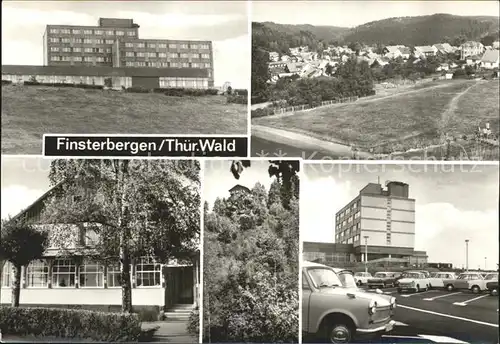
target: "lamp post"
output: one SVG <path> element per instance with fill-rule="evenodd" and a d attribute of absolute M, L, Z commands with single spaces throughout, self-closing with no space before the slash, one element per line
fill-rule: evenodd
<path fill-rule="evenodd" d="M 367 270 L 367 263 L 368 259 L 366 258 L 368 258 L 367 253 L 368 255 L 367 242 L 369 237 L 368 236 L 364 236 L 365 242 L 365 273 L 369 272 Z"/>
<path fill-rule="evenodd" d="M 465 240 L 466 246 L 466 270 L 468 273 L 468 247 L 469 239 L 467 239 Z"/>

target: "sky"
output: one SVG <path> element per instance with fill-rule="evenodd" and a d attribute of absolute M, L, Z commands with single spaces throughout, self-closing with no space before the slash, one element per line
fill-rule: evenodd
<path fill-rule="evenodd" d="M 469 267 L 483 269 L 486 257 L 487 268 L 494 269 L 498 262 L 499 238 L 498 207 L 499 203 L 498 186 L 499 175 L 498 166 L 424 165 L 401 165 L 305 164 L 301 178 L 300 222 L 301 226 L 301 237 L 302 241 L 327 242 L 334 242 L 335 213 L 358 195 L 360 189 L 369 183 L 377 183 L 379 178 L 382 185 L 388 180 L 400 181 L 409 184 L 410 198 L 416 199 L 415 249 L 427 251 L 429 262 L 447 262 L 459 267 L 465 264 L 465 240 L 469 238 Z"/>
<path fill-rule="evenodd" d="M 232 160 L 207 160 L 205 164 L 205 170 L 203 184 L 203 190 L 204 200 L 208 202 L 210 209 L 217 198 L 225 198 L 229 197 L 229 189 L 238 184 L 246 187 L 250 189 L 259 181 L 268 191 L 274 178 L 269 177 L 268 170 L 269 166 L 269 162 L 265 160 L 251 160 L 251 166 L 245 169 L 241 175 L 239 180 L 235 179 L 230 171 L 231 164 Z"/>
<path fill-rule="evenodd" d="M 180 2 L 170 1 L 129 1 L 125 2 L 111 1 L 99 1 L 98 7 L 95 1 L 32 1 L 26 2 L 2 1 L 2 65 L 43 65 L 43 34 L 47 24 L 60 25 L 97 25 L 99 17 L 134 18 L 134 22 L 140 25 L 139 32 L 140 38 L 209 40 L 213 42 L 214 56 L 214 77 L 216 86 L 221 86 L 228 80 L 234 88 L 248 88 L 250 76 L 250 49 L 248 27 L 248 7 L 245 1 L 228 2 L 222 1 L 184 1 Z"/>
<path fill-rule="evenodd" d="M 10 216 L 14 216 L 30 205 L 51 188 L 48 180 L 51 159 L 44 159 L 36 157 L 32 158 L 22 158 L 2 156 L 1 160 L 2 164 L 1 169 L 1 218 L 5 219 Z"/>
<path fill-rule="evenodd" d="M 445 13 L 455 15 L 475 15 L 494 16 L 499 14 L 499 1 L 493 1 L 329 1 L 253 1 L 252 6 L 252 21 L 259 22 L 269 21 L 284 24 L 305 24 L 344 27 L 353 27 L 370 22 L 393 17 L 414 16 L 430 15 L 438 13 Z"/>

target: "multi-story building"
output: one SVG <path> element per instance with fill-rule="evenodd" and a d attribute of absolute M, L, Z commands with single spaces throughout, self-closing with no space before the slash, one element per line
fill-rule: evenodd
<path fill-rule="evenodd" d="M 356 260 L 365 261 L 365 239 L 367 235 L 368 252 L 370 259 L 390 257 L 397 258 L 403 258 L 412 256 L 414 252 L 415 240 L 415 200 L 409 197 L 409 184 L 394 181 L 386 182 L 387 188 L 383 188 L 379 183 L 368 183 L 353 200 L 336 213 L 335 222 L 335 243 L 352 244 L 356 255 Z"/>
<path fill-rule="evenodd" d="M 73 235 L 68 235 L 65 241 L 66 246 L 62 248 L 52 241 L 43 258 L 22 267 L 20 303 L 24 306 L 79 307 L 90 309 L 111 310 L 120 309 L 121 301 L 120 263 L 118 257 L 97 258 L 89 254 L 100 236 L 87 224 L 73 225 Z M 194 305 L 198 303 L 199 276 L 199 253 L 184 261 L 172 260 L 165 264 L 150 256 L 133 258 L 130 265 L 133 304 L 135 309 L 169 310 L 177 305 Z M 62 184 L 58 184 L 15 217 L 24 216 L 34 227 L 48 230 L 50 239 L 51 228 L 59 224 L 47 224 L 42 222 L 40 216 L 44 209 L 46 201 L 58 194 Z M 13 275 L 12 264 L 8 262 L 0 262 L 2 272 L 0 282 L 1 291 L 0 304 L 10 304 L 12 295 L 8 290 L 12 287 Z"/>
<path fill-rule="evenodd" d="M 100 18 L 97 26 L 47 25 L 43 38 L 43 55 L 44 66 L 55 67 L 80 67 L 70 74 L 67 68 L 63 75 L 76 76 L 80 77 L 82 73 L 88 73 L 89 67 L 136 68 L 156 68 L 156 72 L 151 72 L 164 79 L 156 79 L 155 83 L 141 84 L 138 77 L 134 86 L 157 88 L 177 87 L 188 88 L 214 88 L 213 50 L 211 41 L 204 41 L 145 39 L 139 38 L 139 25 L 128 19 Z M 38 75 L 48 75 L 45 68 L 39 68 Z M 100 69 L 110 76 L 117 76 L 104 69 Z M 24 75 L 20 72 L 12 75 Z M 132 72 L 120 74 L 137 74 Z M 124 86 L 122 82 L 117 88 Z M 59 76 L 60 74 L 51 75 L 49 76 Z"/>
<path fill-rule="evenodd" d="M 460 55 L 462 60 L 465 60 L 467 57 L 472 56 L 482 55 L 485 49 L 482 43 L 473 41 L 467 41 L 460 46 Z"/>

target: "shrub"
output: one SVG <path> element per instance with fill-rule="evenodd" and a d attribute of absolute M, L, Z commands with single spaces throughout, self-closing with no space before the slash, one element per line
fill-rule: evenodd
<path fill-rule="evenodd" d="M 199 311 L 200 310 L 196 309 L 191 312 L 188 322 L 187 327 L 187 329 L 188 333 L 195 337 L 198 337 L 199 333 Z"/>
<path fill-rule="evenodd" d="M 151 90 L 141 87 L 131 87 L 126 89 L 126 92 L 133 93 L 149 93 L 150 91 Z"/>
<path fill-rule="evenodd" d="M 36 81 L 24 81 L 23 84 L 26 85 L 41 85 L 41 83 Z"/>
<path fill-rule="evenodd" d="M 233 94 L 243 96 L 248 96 L 248 90 L 244 89 L 234 89 L 233 92 Z"/>
<path fill-rule="evenodd" d="M 252 110 L 251 113 L 251 118 L 255 118 L 269 116 L 274 115 L 274 111 L 272 107 L 265 107 L 267 108 L 263 108 Z"/>
<path fill-rule="evenodd" d="M 10 80 L 2 80 L 2 85 L 5 85 L 12 84 L 12 81 Z"/>
<path fill-rule="evenodd" d="M 159 311 L 158 309 L 146 308 L 140 308 L 136 309 L 133 309 L 133 313 L 137 314 L 140 320 L 146 322 L 148 322 L 157 321 L 159 317 Z"/>
<path fill-rule="evenodd" d="M 0 307 L 0 329 L 2 333 L 7 334 L 21 335 L 22 336 L 29 335 L 46 337 L 77 338 L 88 339 L 111 342 L 137 341 L 141 333 L 141 324 L 139 318 L 136 314 L 127 314 L 81 310 L 49 308 L 40 308 Z"/>
<path fill-rule="evenodd" d="M 248 97 L 246 96 L 236 95 L 232 94 L 234 95 L 228 95 L 227 98 L 227 103 L 245 104 L 244 105 L 248 104 Z"/>

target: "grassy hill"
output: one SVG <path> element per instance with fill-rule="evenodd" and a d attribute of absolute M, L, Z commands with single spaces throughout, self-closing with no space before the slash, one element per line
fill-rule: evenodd
<path fill-rule="evenodd" d="M 487 36 L 490 41 L 498 39 L 499 25 L 499 18 L 494 16 L 458 16 L 446 14 L 433 14 L 435 15 L 391 18 L 371 22 L 352 28 L 329 26 L 299 25 L 279 24 L 271 22 L 253 23 L 252 28 L 252 35 L 253 43 L 264 50 L 286 53 L 289 47 L 306 45 L 315 50 L 329 44 L 336 42 L 347 44 L 357 42 L 368 44 L 377 44 L 388 45 L 392 44 L 421 45 L 433 44 L 441 42 L 460 43 L 466 40 L 481 40 Z"/>
<path fill-rule="evenodd" d="M 479 40 L 485 35 L 497 33 L 499 29 L 499 17 L 475 16 L 458 16 L 446 14 L 436 14 L 427 16 L 407 17 L 391 18 L 372 22 L 361 25 L 351 30 L 351 31 L 343 37 L 346 42 L 359 42 L 367 44 L 392 44 L 401 43 L 407 45 L 421 45 L 434 44 L 440 42 L 452 40 L 458 36 L 462 35 L 469 40 Z"/>
<path fill-rule="evenodd" d="M 226 103 L 226 98 L 222 96 L 188 97 L 171 97 L 160 94 L 122 93 L 122 92 L 39 86 L 22 86 L 2 85 L 2 154 L 40 154 L 42 147 L 42 134 L 47 133 L 85 133 L 104 134 L 108 133 L 161 134 L 169 135 L 180 134 L 247 134 L 247 107 L 243 105 Z"/>

